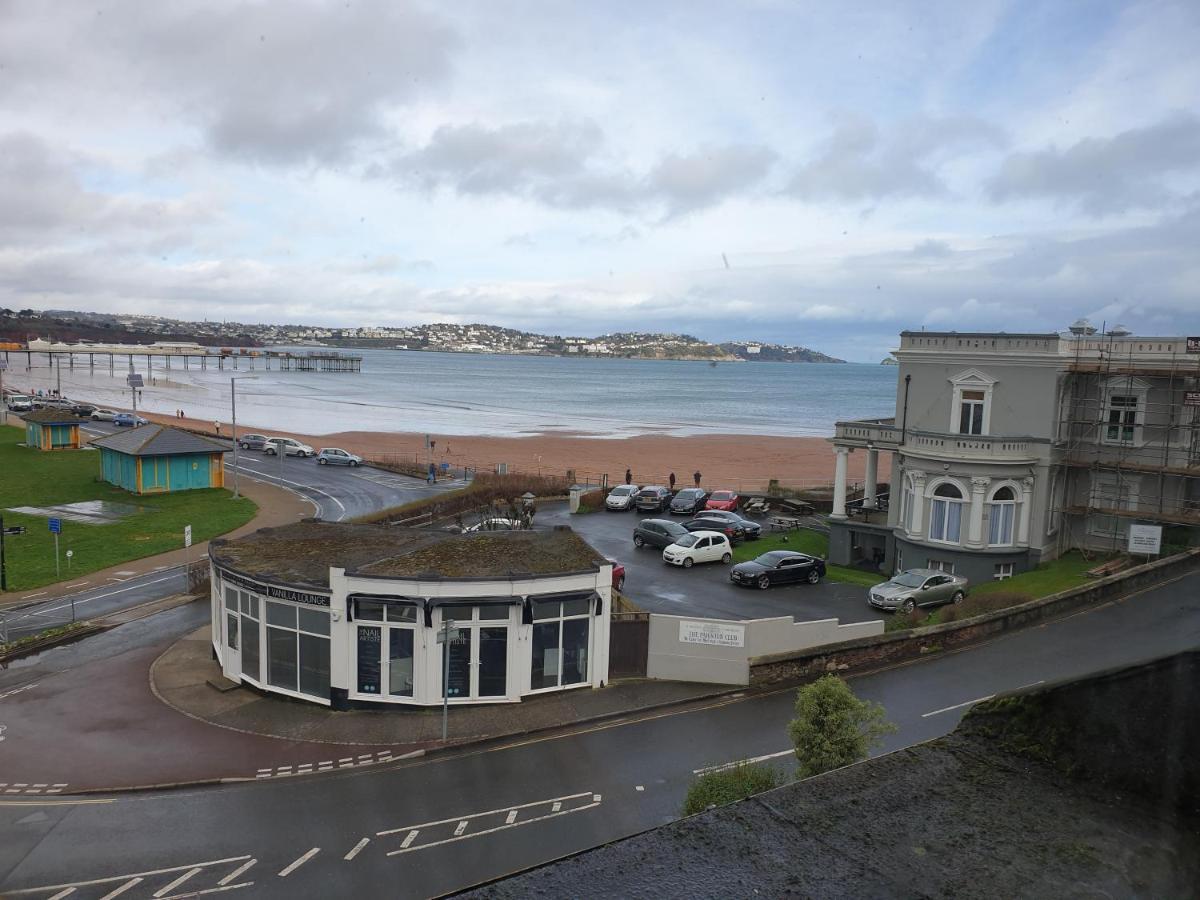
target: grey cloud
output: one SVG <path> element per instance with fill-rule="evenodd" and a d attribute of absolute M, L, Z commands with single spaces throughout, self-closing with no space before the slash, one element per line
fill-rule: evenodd
<path fill-rule="evenodd" d="M 734 145 L 725 147 L 706 147 L 694 154 L 684 156 L 672 154 L 664 158 L 649 174 L 648 181 L 653 191 L 664 198 L 671 213 L 678 214 L 711 205 L 758 182 L 766 176 L 776 157 L 774 152 L 762 146 Z"/>
<path fill-rule="evenodd" d="M 1087 138 L 1063 150 L 1052 147 L 1041 151 L 1016 153 L 1009 156 L 988 185 L 989 195 L 996 201 L 1029 198 L 1045 198 L 1076 204 L 1084 211 L 1095 214 L 1116 213 L 1131 209 L 1161 206 L 1174 198 L 1163 176 L 1200 170 L 1200 119 L 1192 115 L 1180 114 L 1149 127 L 1124 131 L 1110 138 Z"/>
<path fill-rule="evenodd" d="M 950 245 L 945 241 L 933 239 L 927 239 L 920 242 L 913 247 L 911 251 L 911 256 L 920 257 L 943 258 L 953 255 L 953 251 Z"/>
<path fill-rule="evenodd" d="M 929 197 L 944 194 L 947 189 L 938 172 L 940 165 L 948 157 L 974 148 L 996 146 L 1004 141 L 1000 130 L 981 121 L 965 117 L 919 118 L 907 121 L 884 133 L 871 121 L 856 119 L 843 122 L 821 144 L 816 156 L 796 171 L 788 187 L 789 193 L 806 200 L 860 201 L 890 197 Z"/>

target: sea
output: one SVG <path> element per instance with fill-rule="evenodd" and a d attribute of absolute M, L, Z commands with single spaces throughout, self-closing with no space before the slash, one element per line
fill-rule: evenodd
<path fill-rule="evenodd" d="M 264 371 L 257 361 L 253 378 L 237 381 L 238 425 L 318 435 L 346 431 L 410 432 L 449 435 L 518 436 L 555 433 L 605 438 L 652 434 L 683 436 L 721 433 L 792 436 L 829 436 L 838 420 L 892 415 L 895 407 L 896 366 L 854 364 L 684 361 L 522 356 L 371 349 L 347 351 L 364 357 L 361 374 Z M 243 358 L 238 372 L 183 367 L 177 358 L 168 371 L 159 356 L 147 375 L 144 358 L 134 360 L 145 381 L 138 409 L 170 414 L 181 408 L 188 417 L 230 421 L 230 374 L 251 375 Z M 127 409 L 131 400 L 120 358 L 111 377 L 106 363 L 89 370 L 86 356 L 76 356 L 75 367 L 61 366 L 62 392 L 70 398 Z M 26 370 L 25 354 L 12 353 L 4 384 L 22 390 L 55 388 L 60 376 L 35 354 L 33 369 Z M 270 348 L 306 354 L 314 348 Z"/>

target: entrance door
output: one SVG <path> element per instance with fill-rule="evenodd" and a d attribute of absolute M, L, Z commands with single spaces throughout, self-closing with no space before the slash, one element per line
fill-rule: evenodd
<path fill-rule="evenodd" d="M 449 699 L 477 699 L 507 696 L 507 661 L 508 627 L 499 625 L 476 625 L 464 624 L 459 626 L 459 637 L 448 644 L 448 659 L 447 691 Z"/>

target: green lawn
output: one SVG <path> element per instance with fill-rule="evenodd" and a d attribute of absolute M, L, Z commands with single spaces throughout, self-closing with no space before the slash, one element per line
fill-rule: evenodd
<path fill-rule="evenodd" d="M 1032 599 L 1047 596 L 1091 581 L 1085 572 L 1101 564 L 1107 557 L 1093 557 L 1090 561 L 1085 559 L 1076 551 L 1072 551 L 1050 562 L 1039 565 L 1036 569 L 1016 575 L 1003 581 L 995 581 L 973 586 L 971 593 L 983 595 L 997 592 L 1029 594 Z"/>
<path fill-rule="evenodd" d="M 100 453 L 92 450 L 42 452 L 18 446 L 24 438 L 23 429 L 0 427 L 0 510 L 6 526 L 25 525 L 27 534 L 6 536 L 5 545 L 9 591 L 20 591 L 57 581 L 53 538 L 46 518 L 7 512 L 14 506 L 42 506 L 88 500 L 110 500 L 138 505 L 144 511 L 111 525 L 87 525 L 63 520 L 60 540 L 62 579 L 73 579 L 111 565 L 183 547 L 183 526 L 192 525 L 194 543 L 228 532 L 252 519 L 257 505 L 244 497 L 236 500 L 223 488 L 138 497 L 100 480 Z M 68 570 L 65 554 L 69 548 L 74 553 Z"/>
<path fill-rule="evenodd" d="M 733 551 L 734 563 L 750 560 L 763 553 L 775 550 L 792 550 L 825 558 L 828 554 L 828 537 L 818 532 L 806 529 L 784 533 L 770 533 L 756 541 L 747 541 L 735 547 Z M 856 569 L 832 565 L 827 565 L 827 579 L 834 581 L 870 586 L 885 580 L 882 576 Z"/>

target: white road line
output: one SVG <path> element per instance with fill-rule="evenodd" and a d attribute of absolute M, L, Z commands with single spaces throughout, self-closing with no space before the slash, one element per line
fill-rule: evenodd
<path fill-rule="evenodd" d="M 502 825 L 469 834 L 453 837 L 414 847 L 391 851 L 386 855 L 391 856 L 427 849 L 454 842 L 475 838 L 511 828 L 520 827 L 552 818 L 559 817 L 587 810 L 601 805 L 594 802 L 586 805 L 517 822 L 512 825 Z"/>
<path fill-rule="evenodd" d="M 251 867 L 257 863 L 257 859 L 250 859 L 216 883 L 220 886 L 224 886 L 233 881 Z"/>
<path fill-rule="evenodd" d="M 511 810 L 518 810 L 543 805 L 547 805 L 557 801 L 565 801 L 577 799 L 591 795 L 590 791 L 543 800 L 515 806 L 508 806 L 488 811 L 465 816 L 458 816 L 441 820 L 406 826 L 377 832 L 375 836 L 383 836 L 409 830 L 429 828 L 439 825 L 493 815 Z"/>
<path fill-rule="evenodd" d="M 992 699 L 995 695 L 994 694 L 970 700 L 957 704 L 922 714 L 923 718 L 932 716 L 946 712 L 951 711 L 983 702 Z"/>
<path fill-rule="evenodd" d="M 127 591 L 171 580 L 176 576 L 169 576 L 150 581 L 100 594 L 94 596 L 76 600 L 75 603 L 77 605 L 95 600 L 117 595 Z M 67 603 L 60 606 L 45 611 L 53 611 L 68 608 L 71 604 Z"/>
<path fill-rule="evenodd" d="M 1021 686 L 1014 690 L 1023 690 L 1027 688 L 1038 686 L 1043 684 L 1046 682 L 1043 680 L 1040 680 Z"/>
<path fill-rule="evenodd" d="M 277 874 L 280 877 L 286 877 L 314 856 L 320 851 L 320 847 L 314 847 L 291 863 Z"/>
<path fill-rule="evenodd" d="M 168 894 L 180 885 L 203 870 L 199 867 L 193 867 L 151 895 L 155 898 L 161 898 Z"/>
<path fill-rule="evenodd" d="M 335 496 L 327 492 L 313 486 L 304 484 L 286 479 L 279 476 L 264 472 L 247 472 L 248 475 L 255 475 L 263 479 L 270 481 L 274 481 L 284 485 L 289 485 L 296 488 L 300 488 L 320 494 L 332 500 L 341 510 L 341 514 L 336 521 L 344 517 L 346 513 L 346 509 L 343 503 Z M 311 498 L 305 498 L 310 500 L 311 503 Z"/>
<path fill-rule="evenodd" d="M 64 585 L 64 588 L 68 588 L 81 587 L 86 585 L 90 583 L 90 581 L 82 581 L 77 583 L 68 585 Z"/>
<path fill-rule="evenodd" d="M 505 824 L 510 825 L 515 821 L 518 815 L 518 811 L 514 809 L 515 810 L 510 810 L 505 820 Z"/>
<path fill-rule="evenodd" d="M 369 843 L 370 838 L 363 838 L 342 858 L 347 861 L 353 860 L 356 855 Z"/>
<path fill-rule="evenodd" d="M 116 882 L 137 877 L 145 878 L 151 876 L 176 872 L 193 868 L 202 868 L 247 860 L 249 855 L 238 856 L 140 872 L 76 882 L 71 882 L 10 891 L 8 895 L 13 896 L 51 891 L 68 887 L 78 888 Z"/>
<path fill-rule="evenodd" d="M 117 888 L 104 896 L 99 900 L 111 900 L 116 897 L 135 886 L 141 883 L 144 879 L 140 877 L 134 877 Z"/>
<path fill-rule="evenodd" d="M 740 765 L 751 765 L 773 759 L 789 755 L 795 753 L 794 749 L 788 749 L 774 753 L 730 762 L 692 770 L 694 775 L 701 775 L 728 770 Z"/>
<path fill-rule="evenodd" d="M 419 833 L 420 830 L 414 829 L 407 835 L 401 845 L 401 849 L 407 849 L 412 843 Z"/>
<path fill-rule="evenodd" d="M 29 599 L 46 595 L 49 591 L 41 591 L 36 593 L 28 594 L 24 595 L 23 600 Z"/>
<path fill-rule="evenodd" d="M 469 823 L 469 820 L 463 820 L 457 823 L 454 833 L 455 836 L 461 836 L 466 830 Z"/>
<path fill-rule="evenodd" d="M 48 900 L 60 900 L 75 892 L 75 887 L 69 887 L 48 898 Z"/>
<path fill-rule="evenodd" d="M 636 785 L 634 789 L 638 792 L 642 792 L 645 790 L 644 786 L 640 785 Z"/>
<path fill-rule="evenodd" d="M 21 686 L 0 694 L 0 700 L 32 689 L 38 686 L 37 682 L 24 685 Z"/>

